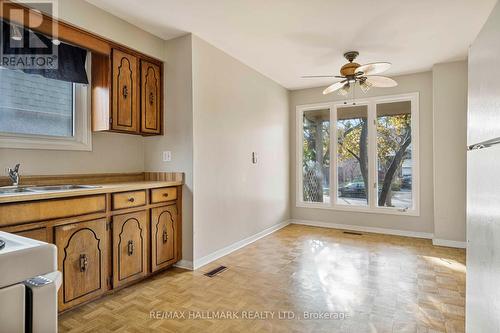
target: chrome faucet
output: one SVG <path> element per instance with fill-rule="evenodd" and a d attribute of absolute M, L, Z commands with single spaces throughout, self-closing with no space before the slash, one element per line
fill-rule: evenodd
<path fill-rule="evenodd" d="M 20 164 L 16 164 L 14 168 L 15 169 L 9 168 L 8 169 L 8 175 L 12 183 L 12 186 L 18 186 L 19 184 L 20 179 L 19 170 Z"/>

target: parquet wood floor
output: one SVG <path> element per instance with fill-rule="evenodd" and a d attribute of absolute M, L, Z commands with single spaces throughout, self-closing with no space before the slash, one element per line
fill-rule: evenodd
<path fill-rule="evenodd" d="M 61 315 L 59 319 L 59 332 L 349 332 L 356 333 L 371 332 L 464 332 L 465 278 L 465 250 L 433 246 L 429 240 L 365 233 L 361 236 L 344 234 L 341 230 L 295 225 L 290 225 L 258 241 L 195 271 L 190 271 L 174 268 L 143 282 Z M 202 275 L 220 264 L 230 268 L 213 278 Z M 329 314 L 332 318 L 307 320 L 305 314 Z M 151 318 L 151 311 L 161 311 L 163 319 Z M 170 311 L 177 311 L 178 317 L 182 314 L 188 318 L 169 318 Z M 233 320 L 221 318 L 229 311 L 233 311 Z M 295 314 L 295 319 L 284 319 L 277 316 L 288 318 Z"/>

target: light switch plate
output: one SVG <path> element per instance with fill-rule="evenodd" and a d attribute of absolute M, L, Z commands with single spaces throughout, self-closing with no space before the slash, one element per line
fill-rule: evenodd
<path fill-rule="evenodd" d="M 171 161 L 172 157 L 171 151 L 163 151 L 162 154 L 162 160 L 165 162 L 167 162 Z"/>

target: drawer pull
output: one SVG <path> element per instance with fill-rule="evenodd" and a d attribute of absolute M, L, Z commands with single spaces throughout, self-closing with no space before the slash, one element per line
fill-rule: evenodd
<path fill-rule="evenodd" d="M 133 203 L 135 200 L 136 199 L 132 197 L 128 199 L 128 201 Z"/>
<path fill-rule="evenodd" d="M 133 255 L 135 246 L 134 247 L 134 243 L 133 240 L 129 240 L 128 243 L 127 248 L 128 246 L 127 251 L 129 256 Z"/>
<path fill-rule="evenodd" d="M 126 85 L 124 85 L 122 90 L 122 94 L 124 98 L 127 98 L 128 94 L 128 89 Z"/>
<path fill-rule="evenodd" d="M 170 195 L 168 193 L 164 193 L 163 195 L 164 197 L 168 197 Z"/>
<path fill-rule="evenodd" d="M 168 240 L 168 234 L 166 230 L 164 231 L 163 232 L 163 243 L 166 243 Z"/>
<path fill-rule="evenodd" d="M 88 266 L 88 259 L 86 255 L 87 254 L 81 254 L 79 259 L 80 267 L 80 272 L 85 272 L 87 270 Z"/>
<path fill-rule="evenodd" d="M 153 105 L 154 101 L 154 94 L 151 92 L 149 96 L 149 104 L 152 105 Z"/>

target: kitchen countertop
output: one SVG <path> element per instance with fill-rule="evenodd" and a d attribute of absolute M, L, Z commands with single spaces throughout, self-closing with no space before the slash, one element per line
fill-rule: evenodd
<path fill-rule="evenodd" d="M 184 183 L 180 181 L 135 181 L 133 182 L 110 183 L 100 184 L 85 184 L 88 185 L 100 186 L 97 188 L 83 188 L 57 191 L 37 192 L 27 192 L 0 194 L 0 204 L 5 203 L 21 202 L 28 201 L 48 199 L 71 197 L 87 195 L 100 194 L 116 192 L 132 191 L 136 190 L 166 187 L 182 185 Z M 30 184 L 23 185 L 23 187 L 28 186 Z"/>

